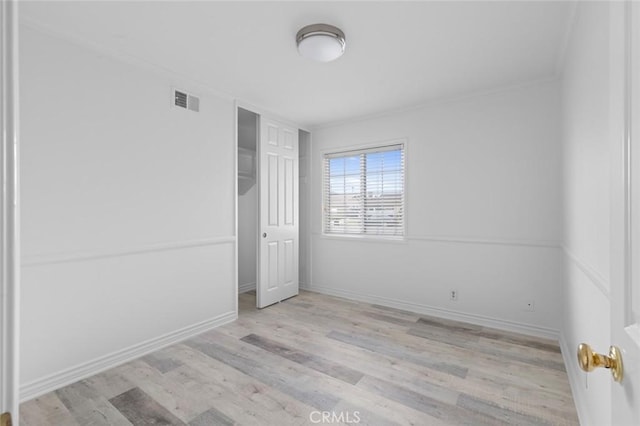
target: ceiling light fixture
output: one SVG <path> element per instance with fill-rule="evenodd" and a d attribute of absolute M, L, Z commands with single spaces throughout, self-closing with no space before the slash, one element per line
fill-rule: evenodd
<path fill-rule="evenodd" d="M 326 24 L 313 24 L 304 27 L 298 31 L 296 38 L 297 45 L 299 53 L 303 56 L 321 62 L 329 62 L 339 58 L 344 53 L 345 47 L 345 36 L 343 31 L 334 26 Z"/>

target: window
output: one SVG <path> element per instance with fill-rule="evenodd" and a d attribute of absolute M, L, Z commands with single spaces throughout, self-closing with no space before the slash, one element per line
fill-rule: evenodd
<path fill-rule="evenodd" d="M 400 143 L 357 150 L 324 154 L 323 194 L 324 200 L 324 233 L 331 235 L 366 235 L 404 237 L 404 144 Z"/>

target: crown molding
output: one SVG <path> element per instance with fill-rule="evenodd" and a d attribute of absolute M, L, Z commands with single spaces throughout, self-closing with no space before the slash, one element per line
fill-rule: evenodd
<path fill-rule="evenodd" d="M 365 115 L 353 117 L 343 120 L 338 120 L 314 126 L 310 129 L 313 131 L 342 126 L 371 120 L 384 118 L 390 116 L 408 113 L 421 110 L 426 110 L 448 105 L 468 102 L 479 98 L 497 96 L 520 90 L 522 90 L 539 85 L 554 83 L 561 79 L 556 74 L 545 77 L 526 81 L 514 84 L 501 86 L 432 99 L 425 102 L 413 105 Z"/>

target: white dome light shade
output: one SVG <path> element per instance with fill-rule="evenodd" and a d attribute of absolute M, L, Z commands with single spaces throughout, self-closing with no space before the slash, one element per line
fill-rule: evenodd
<path fill-rule="evenodd" d="M 344 53 L 345 45 L 345 37 L 343 32 L 339 29 L 333 26 L 325 24 L 314 24 L 302 28 L 298 33 L 296 38 L 299 52 L 302 56 L 321 62 L 330 62 L 340 57 Z"/>

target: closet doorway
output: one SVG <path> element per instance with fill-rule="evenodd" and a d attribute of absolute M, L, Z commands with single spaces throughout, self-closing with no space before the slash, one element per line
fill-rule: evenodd
<path fill-rule="evenodd" d="M 299 162 L 298 129 L 280 121 L 239 107 L 237 112 L 238 158 L 238 292 L 256 290 L 256 307 L 262 308 L 297 295 L 299 291 Z"/>

